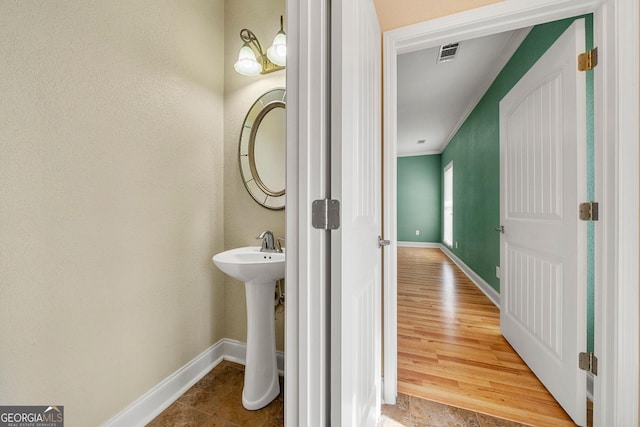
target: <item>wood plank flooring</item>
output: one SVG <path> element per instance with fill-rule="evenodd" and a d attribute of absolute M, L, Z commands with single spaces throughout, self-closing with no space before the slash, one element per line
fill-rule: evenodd
<path fill-rule="evenodd" d="M 412 248 L 398 248 L 398 392 L 530 425 L 543 427 L 576 426 L 568 416 L 500 334 L 499 309 L 438 249 Z"/>

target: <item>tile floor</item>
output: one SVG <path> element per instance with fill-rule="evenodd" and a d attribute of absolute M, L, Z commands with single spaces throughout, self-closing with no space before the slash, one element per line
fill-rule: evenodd
<path fill-rule="evenodd" d="M 284 391 L 283 380 L 281 376 L 281 393 L 270 405 L 258 411 L 248 411 L 242 407 L 241 398 L 243 384 L 244 366 L 235 363 L 224 361 L 213 369 L 176 401 L 146 426 L 153 427 L 279 427 L 284 425 Z M 449 426 L 472 427 L 519 427 L 523 425 L 407 395 L 401 393 L 395 406 L 383 405 L 382 412 L 383 416 L 378 427 L 445 427 Z"/>
<path fill-rule="evenodd" d="M 244 366 L 224 360 L 207 374 L 176 401 L 146 426 L 153 427 L 267 427 L 284 426 L 284 394 L 283 377 L 280 378 L 281 393 L 273 402 L 263 409 L 256 411 L 250 411 L 243 408 L 241 401 L 244 373 Z"/>
<path fill-rule="evenodd" d="M 395 406 L 383 405 L 382 410 L 382 418 L 378 427 L 503 427 L 521 427 L 525 425 L 454 407 L 434 402 L 400 393 Z"/>

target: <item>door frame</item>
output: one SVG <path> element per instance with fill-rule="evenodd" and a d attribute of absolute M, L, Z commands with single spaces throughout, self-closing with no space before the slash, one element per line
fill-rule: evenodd
<path fill-rule="evenodd" d="M 331 267 L 331 327 L 330 332 L 331 362 L 331 425 L 369 427 L 368 421 L 379 419 L 381 404 L 382 333 L 381 284 L 382 261 L 380 255 L 384 248 L 378 241 L 381 234 L 382 200 L 380 163 L 381 159 L 381 67 L 382 55 L 380 42 L 381 32 L 373 0 L 331 0 L 331 172 L 331 198 L 340 201 L 340 227 L 331 233 L 330 263 Z M 372 355 L 367 364 L 354 359 L 354 354 Z M 364 157 L 354 155 L 352 147 L 362 145 Z M 378 168 L 370 177 L 367 171 L 367 167 Z M 362 373 L 363 369 L 371 369 L 372 377 Z M 369 181 L 360 187 L 353 187 L 359 181 Z M 364 104 L 362 111 L 352 112 Z M 373 258 L 373 265 L 365 262 Z M 373 159 L 366 155 L 369 149 Z"/>
<path fill-rule="evenodd" d="M 638 119 L 640 115 L 638 88 L 639 16 L 637 0 L 541 0 L 535 3 L 525 0 L 506 0 L 495 4 L 385 32 L 383 36 L 383 120 L 384 126 L 383 145 L 384 167 L 383 190 L 383 207 L 385 238 L 394 242 L 384 261 L 384 301 L 383 400 L 390 404 L 395 403 L 397 392 L 397 165 L 397 55 L 442 44 L 454 40 L 468 39 L 589 13 L 594 13 L 594 42 L 599 48 L 600 63 L 594 76 L 595 102 L 595 160 L 596 200 L 600 202 L 601 221 L 595 225 L 595 353 L 599 360 L 599 372 L 594 381 L 594 425 L 638 425 L 639 325 L 638 259 L 639 157 L 638 145 L 640 138 Z"/>
<path fill-rule="evenodd" d="M 287 93 L 286 158 L 286 252 L 287 256 L 285 278 L 285 427 L 301 426 L 320 427 L 329 424 L 330 385 L 329 378 L 329 303 L 328 286 L 330 282 L 327 252 L 330 243 L 328 233 L 313 229 L 311 223 L 311 205 L 313 200 L 325 198 L 329 189 L 327 147 L 330 141 L 328 132 L 330 95 L 329 80 L 330 67 L 328 42 L 329 38 L 330 0 L 286 0 L 288 42 L 286 80 Z"/>

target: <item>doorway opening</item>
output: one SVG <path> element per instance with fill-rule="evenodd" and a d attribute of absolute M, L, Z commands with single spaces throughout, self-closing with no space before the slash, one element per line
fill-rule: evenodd
<path fill-rule="evenodd" d="M 425 92 L 419 99 L 426 105 L 436 104 L 438 111 L 432 114 L 437 115 L 443 110 L 449 109 L 448 114 L 455 115 L 455 99 L 462 100 L 460 111 L 465 107 L 469 113 L 457 122 L 463 122 L 455 129 L 438 132 L 443 135 L 452 135 L 449 141 L 434 140 L 425 143 L 446 146 L 441 155 L 435 155 L 445 167 L 439 170 L 443 176 L 442 231 L 431 244 L 442 242 L 446 245 L 446 253 L 457 263 L 472 271 L 485 288 L 506 291 L 511 289 L 510 295 L 521 295 L 516 291 L 524 286 L 525 291 L 514 311 L 507 310 L 510 316 L 503 317 L 502 331 L 524 358 L 550 389 L 581 425 L 585 416 L 585 386 L 580 387 L 577 382 L 572 394 L 567 387 L 553 387 L 554 381 L 563 375 L 548 375 L 549 368 L 536 362 L 546 354 L 541 348 L 558 349 L 549 334 L 556 334 L 554 319 L 560 318 L 559 314 L 573 312 L 552 309 L 546 305 L 555 301 L 544 288 L 555 294 L 560 289 L 577 289 L 563 284 L 577 282 L 567 277 L 565 282 L 537 275 L 537 279 L 524 277 L 530 272 L 540 273 L 533 265 L 522 271 L 523 276 L 510 274 L 501 280 L 493 275 L 494 266 L 507 272 L 518 271 L 508 258 L 500 259 L 502 239 L 515 236 L 512 232 L 525 218 L 524 232 L 534 225 L 530 222 L 542 215 L 544 224 L 558 221 L 546 214 L 550 203 L 555 212 L 560 203 L 576 205 L 576 179 L 570 171 L 575 170 L 576 161 L 581 164 L 584 176 L 586 156 L 577 156 L 570 132 L 555 132 L 556 126 L 565 123 L 584 137 L 586 130 L 586 79 L 575 68 L 574 57 L 585 49 L 585 19 L 569 19 L 540 25 L 529 31 L 525 39 L 521 31 L 489 36 L 474 40 L 459 40 L 460 53 L 456 60 L 443 66 L 432 60 L 436 49 L 428 49 L 400 55 L 398 70 L 398 112 L 420 110 L 420 106 L 407 95 L 420 92 L 421 83 L 407 78 L 412 73 L 406 69 L 415 66 L 420 70 L 418 74 L 429 76 L 441 74 L 438 84 L 445 88 L 428 88 L 435 93 Z M 401 355 L 407 352 L 405 345 L 413 346 L 415 342 L 407 341 L 407 335 L 424 343 L 424 352 L 429 354 L 440 345 L 449 347 L 449 339 L 463 335 L 466 327 L 481 328 L 484 321 L 493 314 L 479 315 L 467 325 L 463 315 L 465 304 L 455 305 L 467 294 L 463 291 L 461 295 L 451 298 L 451 292 L 446 292 L 446 301 L 437 302 L 429 300 L 429 307 L 449 306 L 448 314 L 439 317 L 424 313 L 422 320 L 431 319 L 435 324 L 444 317 L 447 321 L 453 316 L 457 322 L 442 325 L 442 335 L 455 329 L 443 342 L 428 331 L 407 333 L 418 320 L 400 311 L 398 317 L 398 351 Z M 401 391 L 420 391 L 408 385 L 419 377 L 418 372 L 406 366 L 420 365 L 433 378 L 443 379 L 441 387 L 445 388 L 448 381 L 455 381 L 466 386 L 460 388 L 460 394 L 474 388 L 459 372 L 474 369 L 464 363 L 444 363 L 450 353 L 468 349 L 474 341 L 469 340 L 466 346 L 449 348 L 443 353 L 436 352 L 436 364 L 426 359 L 422 365 L 419 359 L 400 357 L 398 379 Z M 580 86 L 582 97 L 569 99 L 542 96 L 536 89 L 538 80 L 547 81 L 547 69 L 555 76 L 561 63 L 562 81 L 566 83 L 581 77 L 582 85 L 570 84 L 561 93 L 571 94 L 570 88 Z M 502 113 L 502 99 L 507 99 L 507 94 L 519 114 L 510 120 L 510 131 L 518 142 L 504 147 L 515 154 L 504 155 L 503 150 L 503 117 L 495 113 L 499 102 Z M 438 118 L 437 123 L 422 124 L 429 119 L 413 122 L 406 116 L 399 121 L 398 134 L 400 138 L 408 133 L 419 132 L 438 134 L 434 127 L 446 124 L 447 118 Z M 484 380 L 486 390 L 497 397 L 505 384 L 499 369 L 493 369 L 486 372 L 480 370 L 472 374 L 477 381 Z M 419 307 L 407 306 L 405 300 L 412 284 L 399 278 L 405 276 L 407 265 L 399 255 L 398 306 L 413 313 L 420 312 Z M 467 104 L 467 96 L 460 96 L 466 86 L 476 89 L 474 78 L 479 78 L 488 88 L 477 96 L 475 106 Z M 400 187 L 425 185 L 426 192 L 430 183 L 407 182 L 404 169 L 409 164 L 404 156 L 399 166 L 399 193 L 407 192 Z M 500 173 L 495 169 L 496 144 L 499 140 L 500 156 L 513 161 L 507 164 L 510 174 Z M 493 230 L 502 220 L 502 211 L 515 216 L 515 221 L 508 224 L 506 233 L 498 234 Z M 576 228 L 577 217 L 560 213 L 558 227 Z M 528 94 L 520 83 L 524 75 L 535 84 L 533 97 L 522 98 Z M 553 251 L 559 260 L 574 259 L 579 250 Z M 503 331 L 506 324 L 510 331 L 525 325 L 523 331 L 536 330 L 531 333 L 514 335 L 525 339 L 517 339 Z M 509 385 L 512 393 L 526 396 L 530 390 L 519 389 L 516 380 Z M 576 317 L 567 314 L 561 323 L 565 329 L 575 325 Z M 458 289 L 447 278 L 456 276 L 451 274 L 439 282 L 443 289 Z M 406 211 L 407 198 L 398 198 L 398 212 Z M 517 200 L 509 204 L 509 209 L 500 208 L 500 217 L 495 213 L 496 207 L 512 199 Z M 570 340 L 560 340 L 564 352 L 578 353 L 570 349 Z M 453 223 L 452 212 L 454 199 L 460 214 Z M 398 151 L 405 155 L 406 141 L 399 139 Z M 582 120 L 570 121 L 571 113 L 581 111 Z M 564 294 L 564 301 L 579 301 L 575 294 Z M 398 240 L 402 242 L 406 239 L 403 227 L 399 226 Z M 448 104 L 443 106 L 440 91 L 449 94 Z M 571 403 L 576 399 L 576 393 L 583 395 L 580 407 Z M 571 273 L 570 263 L 563 268 L 571 277 L 582 276 Z M 514 182 L 502 183 L 508 175 L 516 177 Z M 529 414 L 515 421 L 528 422 L 532 419 Z M 556 231 L 544 241 L 552 241 L 554 236 L 564 235 Z M 482 343 L 478 341 L 475 353 L 482 353 Z M 554 120 L 537 120 L 538 113 Z M 531 260 L 541 260 L 540 256 L 527 253 Z M 457 231 L 455 248 L 452 237 L 454 226 Z M 554 103 L 556 99 L 569 110 L 561 109 Z M 498 54 L 498 59 L 487 56 L 492 50 Z M 505 343 L 500 339 L 491 346 L 499 347 Z M 476 52 L 487 52 L 483 58 L 475 57 Z M 578 341 L 575 337 L 587 335 L 583 332 L 570 334 Z M 576 51 L 577 39 L 582 39 L 580 50 Z M 542 269 L 558 264 L 554 263 L 543 263 Z M 575 231 L 566 235 L 574 236 L 573 245 L 577 244 Z M 464 352 L 459 361 L 475 352 Z M 541 68 L 542 57 L 550 66 Z M 503 307 L 512 300 L 501 298 Z M 495 353 L 485 355 L 490 360 L 496 358 Z M 453 173 L 452 165 L 454 161 L 459 168 Z M 436 71 L 424 70 L 430 66 L 440 69 Z M 468 81 L 460 84 L 458 74 Z M 467 70 L 472 62 L 476 68 L 472 71 Z M 504 398 L 504 407 L 509 406 L 509 400 Z M 577 327 L 585 328 L 584 319 Z M 575 359 L 569 362 L 572 366 L 578 364 Z M 457 117 L 447 119 L 456 124 Z M 427 288 L 424 292 L 433 292 L 435 288 Z M 558 163 L 558 159 L 563 159 L 563 168 Z M 476 410 L 489 405 L 479 404 Z M 447 76 L 450 84 L 457 86 L 449 89 Z M 427 108 L 424 114 L 428 115 L 432 112 Z M 568 135 L 564 143 L 561 135 Z M 521 99 L 527 100 L 520 108 Z M 554 316 L 543 316 L 550 311 Z M 557 117 L 566 117 L 561 123 Z M 585 307 L 575 303 L 572 307 Z M 508 193 L 502 188 L 512 188 Z M 571 246 L 566 242 L 561 248 Z M 508 352 L 517 359 L 510 348 Z M 529 319 L 535 313 L 536 320 Z M 550 57 L 550 52 L 558 52 Z M 542 347 L 535 346 L 539 341 Z M 407 377 L 408 373 L 416 378 Z"/>
<path fill-rule="evenodd" d="M 479 35 L 494 34 L 497 29 L 512 29 L 518 27 L 517 21 L 526 25 L 535 24 L 551 20 L 539 17 L 532 17 L 524 11 L 521 15 L 502 26 L 486 15 L 480 19 L 474 21 L 473 17 L 466 19 L 472 13 L 457 15 L 458 25 L 455 30 L 439 20 L 434 21 L 431 26 L 425 25 L 422 36 L 409 35 L 410 30 L 398 31 L 395 38 L 385 35 L 385 92 L 385 133 L 385 144 L 396 139 L 398 120 L 396 116 L 391 122 L 387 118 L 397 113 L 396 97 L 397 93 L 397 88 L 388 89 L 389 79 L 396 77 L 397 58 L 390 58 L 390 56 L 417 50 L 417 46 L 426 47 L 467 38 L 471 35 Z M 394 333 L 396 325 L 390 326 L 386 324 L 385 329 L 385 401 L 394 399 L 393 389 L 394 379 L 394 374 L 388 371 L 389 362 L 396 363 L 395 357 L 389 347 L 398 346 L 393 337 L 389 332 Z M 391 163 L 395 161 L 395 146 L 390 149 L 386 147 L 385 152 L 386 156 L 391 152 L 394 156 L 388 156 L 385 165 L 385 169 L 393 177 L 388 177 L 385 181 L 385 192 L 387 196 L 393 197 L 393 188 L 397 184 L 394 180 L 396 171 Z M 594 6 L 586 2 L 572 11 L 565 10 L 560 12 L 545 14 L 553 20 L 570 16 L 577 16 L 594 10 Z M 386 288 L 385 297 L 385 321 L 395 320 L 397 313 L 391 312 L 387 309 L 396 303 L 395 296 L 390 294 Z M 390 223 L 395 220 L 395 213 L 386 211 L 385 215 L 386 219 L 385 229 L 392 232 L 386 236 L 400 240 L 397 235 L 391 235 L 395 230 L 395 224 Z M 390 269 L 385 267 L 385 284 L 394 283 L 395 268 Z M 396 258 L 392 255 L 388 258 L 393 262 Z M 597 264 L 603 260 L 596 260 Z M 463 24 L 459 25 L 461 20 Z"/>

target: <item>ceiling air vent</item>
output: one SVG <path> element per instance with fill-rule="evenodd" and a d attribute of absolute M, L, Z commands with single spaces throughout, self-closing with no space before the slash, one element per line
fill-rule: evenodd
<path fill-rule="evenodd" d="M 452 44 L 442 45 L 440 48 L 437 62 L 439 63 L 446 62 L 450 61 L 454 59 L 459 47 L 459 43 L 450 43 Z"/>

